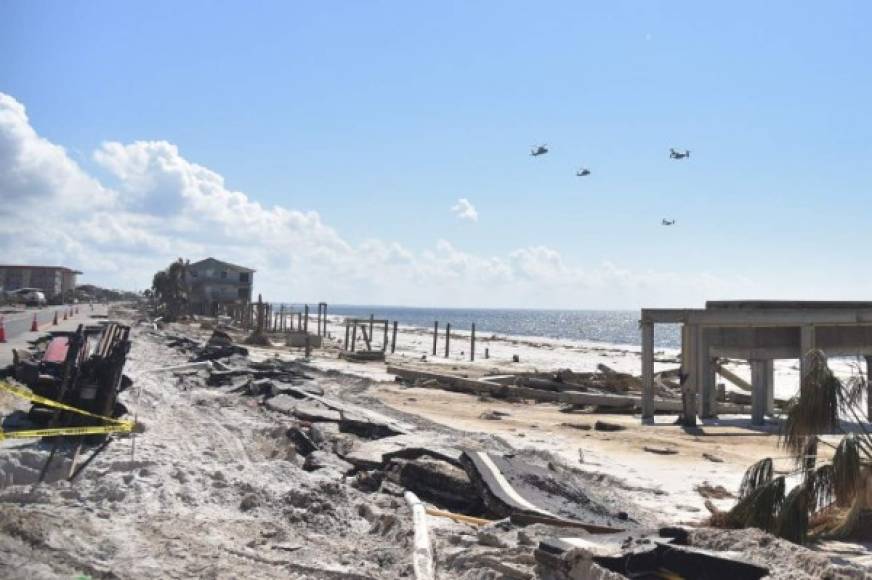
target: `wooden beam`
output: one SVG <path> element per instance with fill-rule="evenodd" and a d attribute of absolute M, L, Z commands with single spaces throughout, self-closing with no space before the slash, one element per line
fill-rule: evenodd
<path fill-rule="evenodd" d="M 387 372 L 398 376 L 411 383 L 421 380 L 421 388 L 434 388 L 480 395 L 484 394 L 496 397 L 511 397 L 529 399 L 538 401 L 602 407 L 610 407 L 623 410 L 640 410 L 642 402 L 640 396 L 570 391 L 559 392 L 514 385 L 507 385 L 480 379 L 474 379 L 453 375 L 392 366 L 387 366 Z M 655 411 L 679 413 L 683 410 L 682 400 L 654 398 Z M 718 413 L 737 414 L 750 414 L 750 407 L 741 405 L 719 403 L 717 407 Z"/>
<path fill-rule="evenodd" d="M 721 375 L 725 379 L 741 389 L 750 392 L 754 391 L 752 385 L 737 375 L 725 368 L 725 367 L 722 363 L 718 363 L 716 366 L 717 373 Z"/>

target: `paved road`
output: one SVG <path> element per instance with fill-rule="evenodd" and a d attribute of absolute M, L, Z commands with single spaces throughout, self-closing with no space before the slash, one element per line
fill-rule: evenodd
<path fill-rule="evenodd" d="M 0 369 L 12 363 L 12 348 L 20 349 L 27 348 L 27 342 L 33 340 L 42 334 L 53 330 L 66 331 L 75 330 L 79 324 L 87 323 L 92 321 L 91 314 L 105 316 L 108 308 L 104 305 L 94 305 L 92 311 L 89 305 L 78 305 L 78 313 L 74 314 L 65 321 L 63 317 L 65 308 L 69 314 L 69 307 L 59 306 L 52 306 L 40 308 L 14 309 L 6 308 L 2 309 L 2 315 L 7 343 L 0 343 Z M 30 331 L 34 315 L 36 315 L 38 328 L 37 332 Z M 59 324 L 54 327 L 53 322 L 55 312 L 58 313 Z"/>

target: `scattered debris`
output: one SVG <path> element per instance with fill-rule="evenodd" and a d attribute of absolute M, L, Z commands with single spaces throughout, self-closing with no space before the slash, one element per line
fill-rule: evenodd
<path fill-rule="evenodd" d="M 623 425 L 597 420 L 594 425 L 594 430 L 599 431 L 611 432 L 622 431 L 627 428 Z"/>
<path fill-rule="evenodd" d="M 720 499 L 735 498 L 735 495 L 730 492 L 721 485 L 713 485 L 708 482 L 704 482 L 695 486 L 695 490 L 703 497 L 707 499 Z"/>
<path fill-rule="evenodd" d="M 656 454 L 663 455 L 673 455 L 678 453 L 678 451 L 672 448 L 664 447 L 644 446 L 643 449 L 644 451 Z"/>
<path fill-rule="evenodd" d="M 503 417 L 510 416 L 510 413 L 500 411 L 496 410 L 489 410 L 491 411 L 484 412 L 479 415 L 479 419 L 490 420 L 501 420 Z"/>
<path fill-rule="evenodd" d="M 590 424 L 574 423 L 563 422 L 565 423 L 560 423 L 560 427 L 566 427 L 585 431 L 589 431 L 593 428 Z"/>

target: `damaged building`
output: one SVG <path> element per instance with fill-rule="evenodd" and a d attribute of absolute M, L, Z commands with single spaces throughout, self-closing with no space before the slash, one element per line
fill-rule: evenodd
<path fill-rule="evenodd" d="M 188 265 L 187 281 L 189 288 L 189 302 L 192 314 L 216 314 L 223 305 L 250 303 L 252 298 L 253 277 L 256 270 L 226 262 L 210 257 Z"/>

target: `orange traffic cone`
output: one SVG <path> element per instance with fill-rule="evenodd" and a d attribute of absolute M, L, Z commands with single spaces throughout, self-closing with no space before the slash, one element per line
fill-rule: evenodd
<path fill-rule="evenodd" d="M 37 315 L 35 314 L 34 314 L 32 323 L 31 327 L 31 331 L 34 332 L 38 331 Z"/>
<path fill-rule="evenodd" d="M 54 313 L 53 323 L 51 323 L 55 326 L 59 325 L 58 324 L 58 314 L 56 310 Z"/>
<path fill-rule="evenodd" d="M 0 316 L 0 343 L 6 343 L 5 329 L 4 326 L 4 320 L 2 316 Z"/>

